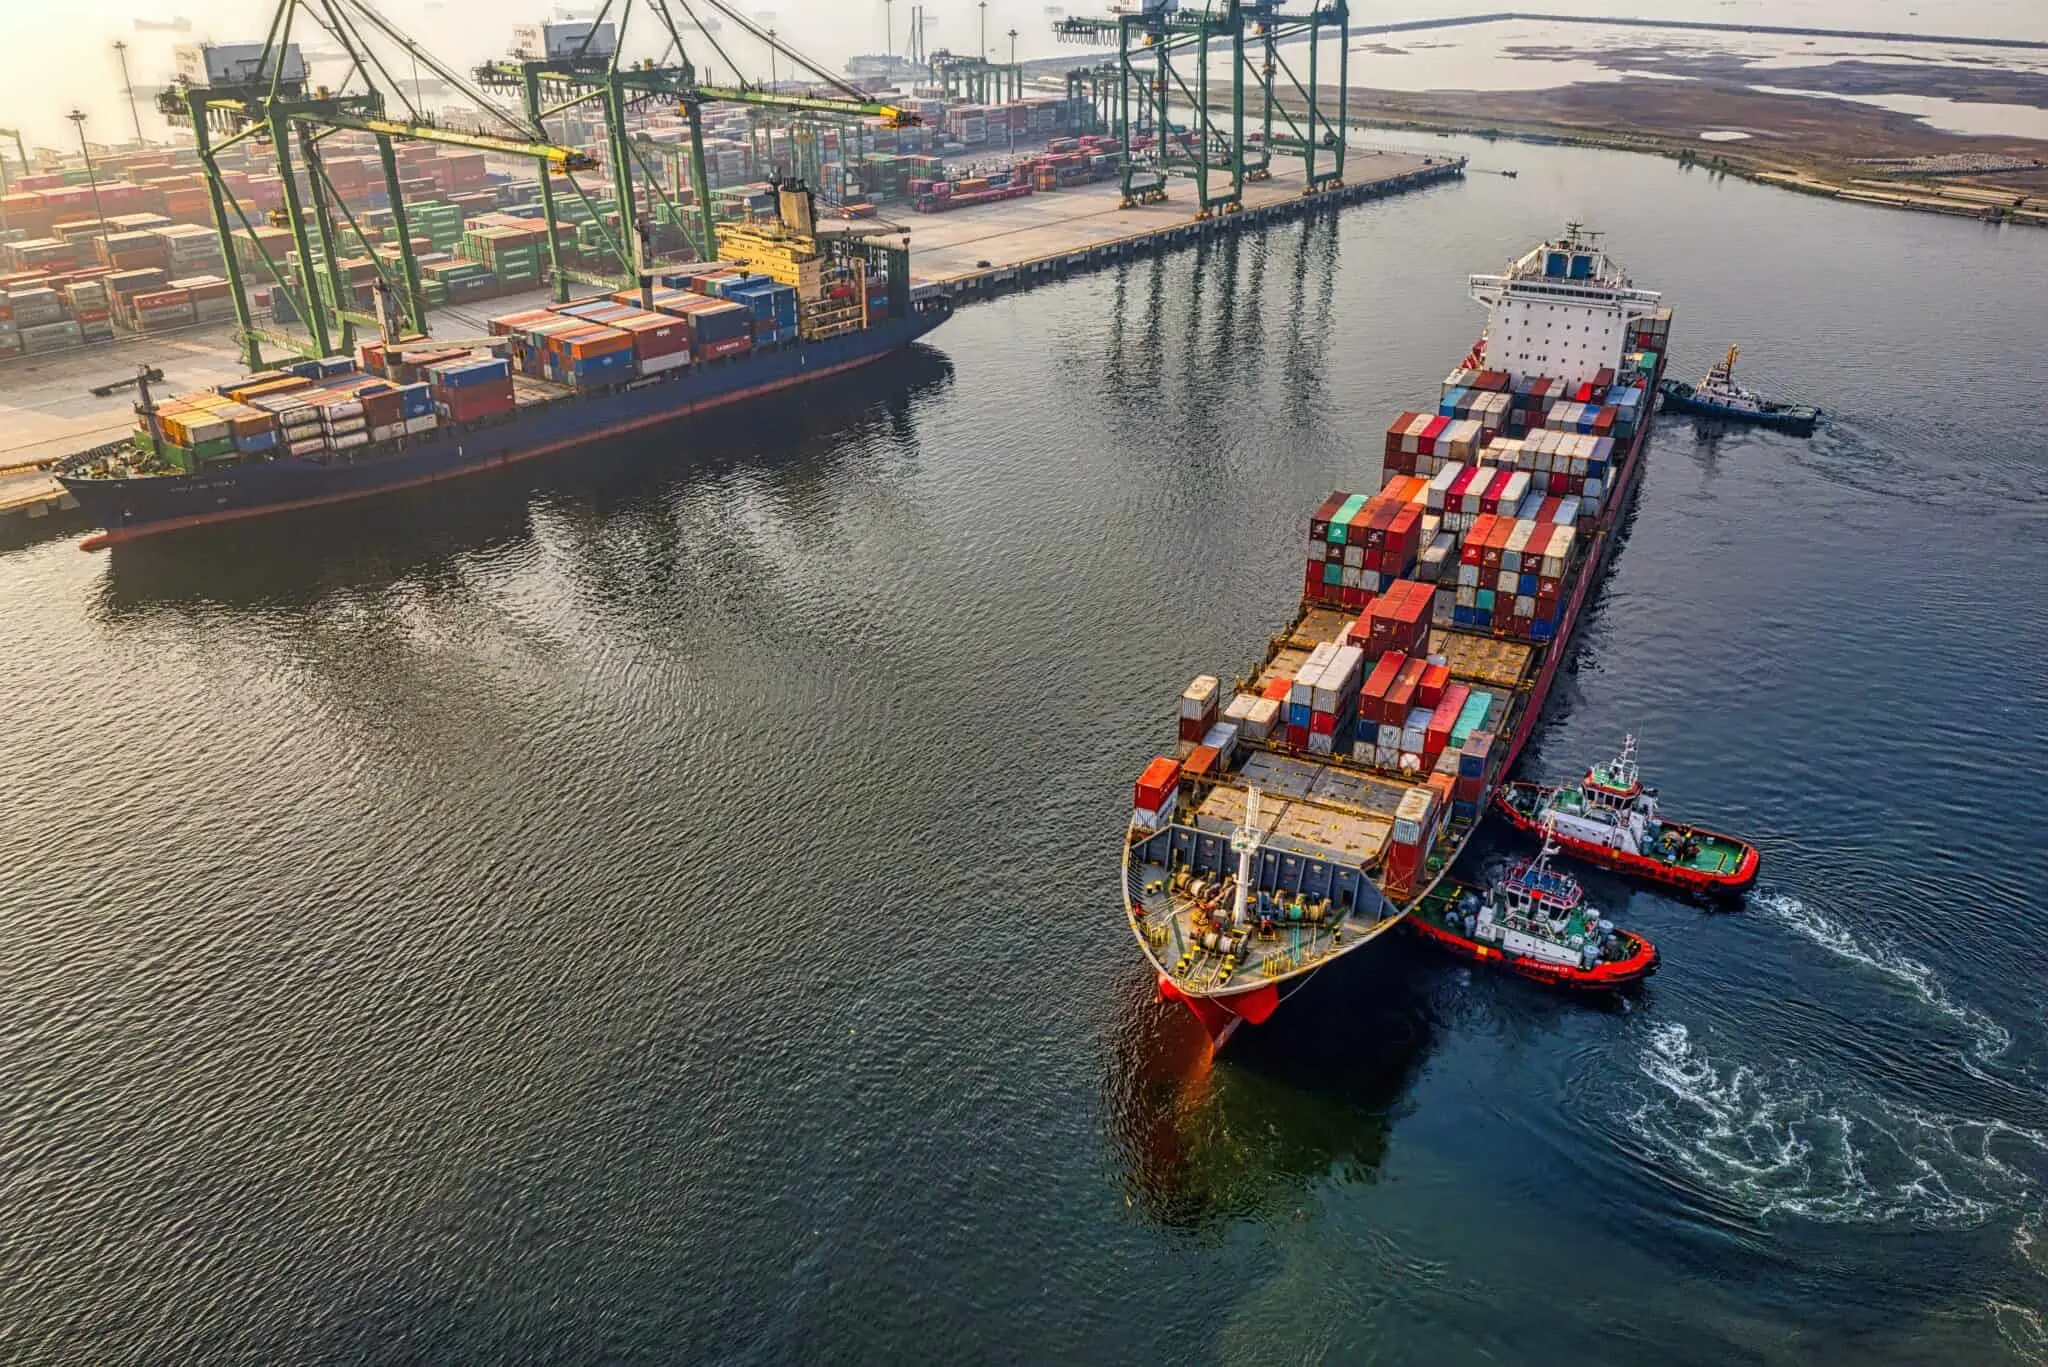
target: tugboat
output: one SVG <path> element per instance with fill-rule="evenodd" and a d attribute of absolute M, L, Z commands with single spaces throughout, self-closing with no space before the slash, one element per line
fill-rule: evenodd
<path fill-rule="evenodd" d="M 1723 360 L 1709 371 L 1697 387 L 1668 378 L 1658 386 L 1666 409 L 1766 426 L 1801 436 L 1812 436 L 1821 414 L 1820 409 L 1766 400 L 1737 385 L 1731 377 L 1740 350 L 1732 344 Z"/>
<path fill-rule="evenodd" d="M 1504 784 L 1495 794 L 1495 807 L 1510 824 L 1527 833 L 1541 830 L 1574 857 L 1666 887 L 1701 895 L 1736 896 L 1756 880 L 1761 857 L 1755 847 L 1738 839 L 1684 823 L 1667 822 L 1660 819 L 1657 791 L 1640 783 L 1634 736 L 1630 735 L 1613 761 L 1592 767 L 1576 786 L 1547 787 L 1527 782 Z"/>
<path fill-rule="evenodd" d="M 1547 839 L 1536 859 L 1518 862 L 1484 891 L 1448 880 L 1439 883 L 1410 915 L 1406 923 L 1418 934 L 1464 958 L 1499 966 L 1535 982 L 1580 991 L 1612 991 L 1643 980 L 1657 969 L 1660 954 L 1646 938 L 1618 929 L 1585 903 L 1582 888 L 1573 878 L 1550 867 L 1549 860 L 1558 847 Z"/>

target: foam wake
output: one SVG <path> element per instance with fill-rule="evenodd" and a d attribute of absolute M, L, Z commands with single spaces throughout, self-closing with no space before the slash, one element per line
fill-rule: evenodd
<path fill-rule="evenodd" d="M 2048 1133 L 2004 1122 L 1951 1116 L 1868 1096 L 1831 1095 L 1818 1078 L 1795 1061 L 1760 1068 L 1742 1064 L 1724 1066 L 1695 1045 L 1685 1025 L 1667 1021 L 1648 1027 L 1637 1063 L 1652 1087 L 1623 1120 L 1649 1148 L 1704 1188 L 1760 1219 L 1786 1213 L 1825 1222 L 1901 1223 L 1926 1228 L 1974 1226 L 2003 1212 L 2026 1209 L 2048 1174 Z"/>
<path fill-rule="evenodd" d="M 1769 891 L 1752 897 L 1751 905 L 1824 950 L 1897 983 L 1927 1007 L 1957 1023 L 1970 1035 L 1969 1057 L 1979 1062 L 1989 1062 L 2003 1055 L 2012 1045 L 2012 1034 L 1982 1010 L 1952 999 L 1934 969 L 1891 946 L 1864 940 L 1820 910 L 1792 896 Z"/>

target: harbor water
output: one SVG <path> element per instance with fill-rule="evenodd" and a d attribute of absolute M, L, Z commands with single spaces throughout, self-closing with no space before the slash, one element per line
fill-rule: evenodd
<path fill-rule="evenodd" d="M 2038 862 L 2048 750 L 2040 326 L 2048 301 L 2038 235 L 1798 197 L 1618 153 L 1429 140 L 1475 158 L 1468 181 L 971 306 L 912 355 L 747 412 L 436 494 L 84 554 L 55 540 L 6 555 L 4 825 L 0 1358 L 12 1363 L 737 1362 L 1998 1363 L 2048 1356 L 2048 935 Z M 1562 779 L 1633 732 L 1667 811 L 1756 838 L 1766 865 L 1746 907 L 1719 915 L 1590 873 L 1588 893 L 1664 951 L 1659 975 L 1625 1008 L 1564 1000 L 1393 940 L 1341 963 L 1210 1062 L 1186 1013 L 1157 1004 L 1118 907 L 1117 845 L 1134 775 L 1173 735 L 1174 697 L 1192 674 L 1252 660 L 1295 603 L 1307 515 L 1332 488 L 1372 489 L 1385 422 L 1431 397 L 1482 321 L 1463 288 L 1574 218 L 1676 307 L 1674 375 L 1692 378 L 1737 340 L 1743 379 L 1832 415 L 1812 442 L 1661 421 L 1623 548 L 1522 771 Z"/>

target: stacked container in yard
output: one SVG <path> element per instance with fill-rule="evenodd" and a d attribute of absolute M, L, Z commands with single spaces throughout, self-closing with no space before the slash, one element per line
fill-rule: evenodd
<path fill-rule="evenodd" d="M 198 323 L 218 322 L 235 317 L 234 304 L 229 283 L 223 276 L 207 274 L 169 280 L 167 288 L 186 291 L 191 300 L 194 321 Z"/>
<path fill-rule="evenodd" d="M 196 320 L 190 291 L 167 287 L 163 289 L 140 292 L 127 296 L 128 307 L 123 320 L 136 332 L 149 332 L 190 325 Z"/>
<path fill-rule="evenodd" d="M 152 231 L 164 247 L 165 259 L 160 263 L 173 275 L 216 274 L 224 270 L 218 236 L 212 229 L 191 223 L 175 223 Z"/>
<path fill-rule="evenodd" d="M 106 282 L 100 278 L 72 281 L 63 288 L 65 304 L 71 317 L 79 326 L 83 341 L 107 341 L 112 339 L 111 300 Z"/>

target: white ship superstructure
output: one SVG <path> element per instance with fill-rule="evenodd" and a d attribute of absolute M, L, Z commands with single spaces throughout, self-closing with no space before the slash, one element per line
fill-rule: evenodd
<path fill-rule="evenodd" d="M 1662 297 L 1656 292 L 1638 289 L 1598 243 L 1597 237 L 1573 223 L 1561 237 L 1530 250 L 1501 273 L 1470 276 L 1471 297 L 1490 308 L 1483 358 L 1487 367 L 1508 372 L 1516 381 L 1548 376 L 1572 386 L 1591 382 L 1604 369 L 1614 373 L 1622 366 L 1635 321 L 1655 313 Z"/>

